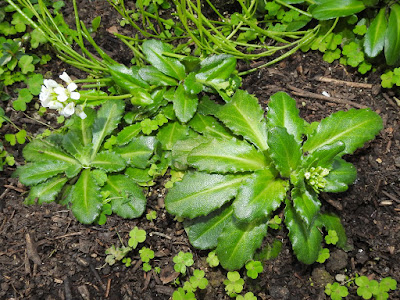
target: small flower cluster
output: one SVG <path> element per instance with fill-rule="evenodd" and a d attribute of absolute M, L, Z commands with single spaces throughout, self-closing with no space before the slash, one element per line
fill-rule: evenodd
<path fill-rule="evenodd" d="M 81 118 L 85 120 L 86 116 L 81 105 L 76 105 L 75 100 L 80 100 L 80 93 L 76 91 L 77 85 L 74 83 L 66 72 L 64 72 L 59 76 L 67 85 L 67 89 L 62 85 L 51 79 L 45 79 L 42 86 L 39 96 L 42 106 L 52 109 L 56 109 L 62 116 L 69 117 L 75 113 Z"/>
<path fill-rule="evenodd" d="M 329 169 L 323 168 L 319 166 L 317 168 L 311 167 L 308 172 L 307 171 L 304 175 L 309 185 L 313 188 L 315 192 L 319 193 L 322 189 L 324 189 L 327 183 L 326 179 L 323 177 L 326 177 L 329 173 Z"/>

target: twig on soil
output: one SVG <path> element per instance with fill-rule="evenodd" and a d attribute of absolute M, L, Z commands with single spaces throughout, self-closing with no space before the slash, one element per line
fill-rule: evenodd
<path fill-rule="evenodd" d="M 170 240 L 172 240 L 172 237 L 169 236 L 160 232 L 151 232 L 150 231 L 149 236 L 157 235 L 158 236 L 164 237 Z"/>
<path fill-rule="evenodd" d="M 333 97 L 329 97 L 310 92 L 297 88 L 291 85 L 286 86 L 291 90 L 294 95 L 302 97 L 318 99 L 319 100 L 336 103 L 349 105 L 358 108 L 366 108 L 368 107 L 351 101 Z"/>
<path fill-rule="evenodd" d="M 26 251 L 29 258 L 30 259 L 36 264 L 40 266 L 42 262 L 37 252 L 36 246 L 35 246 L 31 237 L 29 233 L 26 233 L 25 237 L 26 239 Z"/>
<path fill-rule="evenodd" d="M 73 236 L 80 235 L 83 233 L 79 231 L 80 232 L 74 232 L 70 233 L 60 236 L 53 238 L 56 239 L 60 239 L 69 237 Z"/>
<path fill-rule="evenodd" d="M 147 272 L 146 275 L 144 286 L 142 290 L 143 293 L 148 287 L 150 280 L 152 276 L 152 272 Z"/>
<path fill-rule="evenodd" d="M 16 191 L 22 193 L 26 192 L 26 190 L 16 187 L 15 187 L 12 185 L 4 185 L 4 187 L 8 188 L 6 189 L 11 189 Z"/>
<path fill-rule="evenodd" d="M 97 271 L 93 266 L 92 264 L 89 264 L 90 269 L 93 274 L 103 290 L 106 291 L 106 287 L 104 283 L 102 281 L 100 276 Z"/>
<path fill-rule="evenodd" d="M 6 188 L 6 189 L 0 196 L 0 200 L 2 200 L 10 190 L 10 188 Z"/>
<path fill-rule="evenodd" d="M 106 291 L 105 294 L 105 298 L 108 298 L 111 287 L 111 278 L 108 278 Z"/>
<path fill-rule="evenodd" d="M 332 84 L 342 85 L 340 84 L 346 85 L 351 87 L 362 88 L 366 88 L 371 89 L 373 88 L 373 84 L 355 82 L 340 80 L 332 78 L 321 76 L 317 76 L 319 77 L 315 77 L 314 79 L 321 82 L 334 83 Z"/>
<path fill-rule="evenodd" d="M 398 203 L 400 203 L 400 199 L 399 199 L 395 196 L 383 190 L 382 189 L 382 193 L 389 198 L 394 201 Z"/>
<path fill-rule="evenodd" d="M 397 104 L 385 93 L 382 93 L 382 94 L 386 101 L 388 101 L 389 104 L 398 111 L 400 111 L 400 107 L 399 105 L 395 105 Z"/>

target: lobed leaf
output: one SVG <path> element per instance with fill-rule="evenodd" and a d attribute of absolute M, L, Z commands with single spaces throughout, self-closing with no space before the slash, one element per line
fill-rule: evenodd
<path fill-rule="evenodd" d="M 233 173 L 249 171 L 255 171 L 264 168 L 268 165 L 265 155 L 261 152 L 257 150 L 251 145 L 245 141 L 241 141 L 234 138 L 228 140 L 214 139 L 207 143 L 203 143 L 192 150 L 187 159 L 189 164 L 201 171 L 223 173 Z"/>
<path fill-rule="evenodd" d="M 383 50 L 385 41 L 385 35 L 387 28 L 386 12 L 386 8 L 381 8 L 379 12 L 370 25 L 365 35 L 364 42 L 364 50 L 366 54 L 370 57 L 375 57 Z"/>
<path fill-rule="evenodd" d="M 323 168 L 332 169 L 332 164 L 336 156 L 344 150 L 345 146 L 343 142 L 339 141 L 329 145 L 325 145 L 319 148 L 304 158 L 301 166 L 304 170 L 308 170 L 310 168 L 319 166 Z"/>
<path fill-rule="evenodd" d="M 102 205 L 102 197 L 100 193 L 100 189 L 96 181 L 92 175 L 90 169 L 84 169 L 81 174 L 78 180 L 69 192 L 66 201 L 71 203 L 71 209 L 74 215 L 78 221 L 84 224 L 90 224 L 94 222 L 99 215 L 101 211 Z"/>
<path fill-rule="evenodd" d="M 281 127 L 286 128 L 287 132 L 295 138 L 298 143 L 302 142 L 302 137 L 305 132 L 305 122 L 299 115 L 299 111 L 296 106 L 296 101 L 287 94 L 283 92 L 278 92 L 271 96 L 271 99 L 268 105 L 267 124 L 269 128 L 277 127 Z"/>
<path fill-rule="evenodd" d="M 357 169 L 350 163 L 342 159 L 337 158 L 333 163 L 331 172 L 325 177 L 327 183 L 323 191 L 326 192 L 343 192 L 348 189 L 348 185 L 353 184 L 357 177 Z"/>
<path fill-rule="evenodd" d="M 133 138 L 131 142 L 127 145 L 122 147 L 114 148 L 115 152 L 119 154 L 130 166 L 136 167 L 144 169 L 149 165 L 149 160 L 152 155 L 155 148 L 156 142 L 155 137 L 148 136 L 150 137 L 143 137 Z"/>
<path fill-rule="evenodd" d="M 124 175 L 112 175 L 108 176 L 106 185 L 104 186 L 102 190 L 110 193 L 111 204 L 113 212 L 117 213 L 120 217 L 125 218 L 136 218 L 141 216 L 145 210 L 146 202 L 146 198 L 143 193 L 143 191 L 133 180 L 128 177 Z"/>
<path fill-rule="evenodd" d="M 147 61 L 153 66 L 163 73 L 169 76 L 182 81 L 185 77 L 185 67 L 178 59 L 164 55 L 163 53 L 173 53 L 171 46 L 160 41 L 156 40 L 147 40 L 143 43 L 142 50 L 146 57 Z"/>
<path fill-rule="evenodd" d="M 275 178 L 275 174 L 268 169 L 257 171 L 243 183 L 233 204 L 235 216 L 241 221 L 250 222 L 262 220 L 266 221 L 273 211 L 277 209 L 285 198 L 288 187 L 287 181 Z"/>
<path fill-rule="evenodd" d="M 216 249 L 216 253 L 222 266 L 229 271 L 239 269 L 248 261 L 251 260 L 256 249 L 260 247 L 263 240 L 267 232 L 267 223 L 258 224 L 252 223 L 241 224 L 233 217 L 232 221 L 226 224 L 223 231 L 218 239 L 218 245 Z"/>
<path fill-rule="evenodd" d="M 274 163 L 276 168 L 278 169 L 282 177 L 289 178 L 292 171 L 297 169 L 302 157 L 301 144 L 295 140 L 294 136 L 287 132 L 286 128 L 282 127 L 273 127 L 268 133 L 268 140 L 269 152 L 270 156 Z"/>
<path fill-rule="evenodd" d="M 165 203 L 167 211 L 172 214 L 192 219 L 193 218 L 209 214 L 211 212 L 219 208 L 224 204 L 236 196 L 237 191 L 243 180 L 244 180 L 249 176 L 243 175 L 228 175 L 210 174 L 199 172 L 186 174 L 182 181 L 175 183 L 173 188 L 170 189 L 165 199 Z"/>
<path fill-rule="evenodd" d="M 37 185 L 31 187 L 30 192 L 28 196 L 25 200 L 25 204 L 29 204 L 28 205 L 37 203 L 40 204 L 46 203 L 54 201 L 61 190 L 67 181 L 68 179 L 65 177 L 57 176 Z"/>
<path fill-rule="evenodd" d="M 190 220 L 184 221 L 184 226 L 189 239 L 192 245 L 197 248 L 202 250 L 207 249 L 212 249 L 217 247 L 218 242 L 218 238 L 222 232 L 227 223 L 231 221 L 233 214 L 233 207 L 229 205 L 221 208 L 205 216 L 203 216 Z"/>
<path fill-rule="evenodd" d="M 19 179 L 22 184 L 29 186 L 38 184 L 61 173 L 65 172 L 69 165 L 67 162 L 61 161 L 40 161 L 33 163 L 29 163 L 25 165 L 18 168 L 15 174 L 19 176 Z"/>
<path fill-rule="evenodd" d="M 262 151 L 266 150 L 268 148 L 267 141 L 267 128 L 264 116 L 264 112 L 260 106 L 257 99 L 253 96 L 242 90 L 237 90 L 232 99 L 232 100 L 220 108 L 215 115 L 220 120 L 230 129 L 236 134 L 241 135 L 256 146 Z"/>
<path fill-rule="evenodd" d="M 214 118 L 215 117 L 205 115 L 198 113 L 194 115 L 194 116 L 190 122 L 189 121 L 189 126 L 196 131 L 206 136 L 211 136 L 219 138 L 229 138 L 232 136 L 223 125 Z"/>
<path fill-rule="evenodd" d="M 291 192 L 291 197 L 293 202 L 293 206 L 298 216 L 304 223 L 304 228 L 307 229 L 313 224 L 315 216 L 319 213 L 321 204 L 318 198 L 318 195 L 312 190 L 310 190 L 305 186 L 294 187 Z"/>
<path fill-rule="evenodd" d="M 91 162 L 91 166 L 95 168 L 98 168 L 106 172 L 117 172 L 122 170 L 126 167 L 126 163 L 124 158 L 122 158 L 119 154 L 107 151 L 102 151 L 104 152 L 99 152 Z"/>
<path fill-rule="evenodd" d="M 318 257 L 321 247 L 322 237 L 321 233 L 315 223 L 310 224 L 310 226 L 306 226 L 296 212 L 292 206 L 289 201 L 286 201 L 285 214 L 285 224 L 289 231 L 288 235 L 292 245 L 295 254 L 298 260 L 306 264 L 311 264 L 315 262 Z"/>
<path fill-rule="evenodd" d="M 400 61 L 400 5 L 396 3 L 392 5 L 390 9 L 390 13 L 387 28 L 385 38 L 384 52 L 387 64 L 390 65 L 398 65 Z"/>
<path fill-rule="evenodd" d="M 346 112 L 340 111 L 322 120 L 314 132 L 303 145 L 303 151 L 311 153 L 321 147 L 341 141 L 345 144 L 345 148 L 339 155 L 351 154 L 358 148 L 362 147 L 364 143 L 374 138 L 383 127 L 382 120 L 378 114 L 368 109 L 362 109 L 358 110 L 352 109 Z"/>

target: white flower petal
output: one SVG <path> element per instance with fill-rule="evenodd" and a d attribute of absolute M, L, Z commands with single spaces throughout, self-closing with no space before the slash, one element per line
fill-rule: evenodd
<path fill-rule="evenodd" d="M 73 82 L 72 82 L 68 84 L 67 89 L 67 90 L 71 92 L 77 89 L 78 86 Z"/>
<path fill-rule="evenodd" d="M 64 72 L 60 75 L 59 76 L 60 80 L 61 79 L 68 84 L 70 84 L 72 81 L 69 75 L 65 72 Z"/>
<path fill-rule="evenodd" d="M 72 115 L 72 113 L 73 115 L 75 111 L 74 102 L 73 104 L 72 102 L 68 104 L 61 110 L 60 114 L 66 117 L 68 117 Z"/>
<path fill-rule="evenodd" d="M 71 92 L 70 94 L 70 98 L 74 100 L 79 100 L 80 98 L 80 93 L 78 92 Z"/>
<path fill-rule="evenodd" d="M 43 82 L 44 86 L 50 89 L 58 87 L 60 85 L 57 82 L 51 79 L 45 79 Z"/>
<path fill-rule="evenodd" d="M 57 95 L 57 100 L 61 102 L 65 102 L 68 98 L 68 94 L 66 89 L 60 85 L 54 89 L 54 91 Z"/>
<path fill-rule="evenodd" d="M 63 107 L 62 103 L 61 103 L 57 101 L 54 100 L 49 102 L 47 107 L 51 109 L 59 109 L 63 108 Z"/>
<path fill-rule="evenodd" d="M 75 112 L 81 119 L 85 119 L 87 116 L 83 110 L 82 106 L 81 105 L 77 105 L 79 106 L 76 106 L 76 110 Z"/>

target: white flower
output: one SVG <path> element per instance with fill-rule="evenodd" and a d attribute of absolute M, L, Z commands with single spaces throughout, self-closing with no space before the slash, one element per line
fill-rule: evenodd
<path fill-rule="evenodd" d="M 85 119 L 87 116 L 84 111 L 82 106 L 81 105 L 77 105 L 76 108 L 75 112 L 81 119 Z"/>
<path fill-rule="evenodd" d="M 64 107 L 63 104 L 55 100 L 51 100 L 53 101 L 49 101 L 46 107 L 50 108 L 51 109 L 62 109 Z"/>
<path fill-rule="evenodd" d="M 57 100 L 61 102 L 65 102 L 69 97 L 68 96 L 68 91 L 62 86 L 60 85 L 54 89 L 54 91 L 57 95 Z"/>
<path fill-rule="evenodd" d="M 60 112 L 60 114 L 66 117 L 68 117 L 72 115 L 73 113 L 74 115 L 75 110 L 74 103 L 72 102 L 68 103 Z"/>

